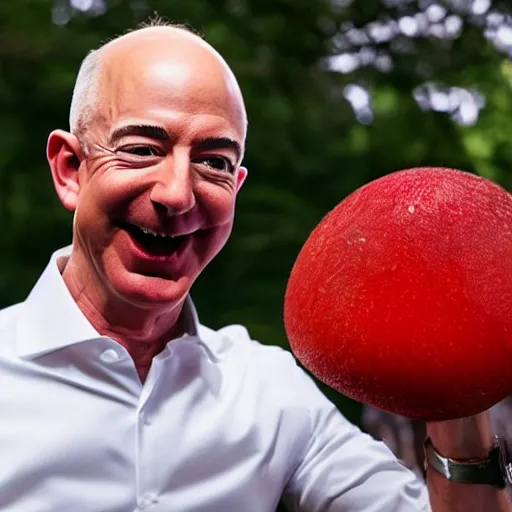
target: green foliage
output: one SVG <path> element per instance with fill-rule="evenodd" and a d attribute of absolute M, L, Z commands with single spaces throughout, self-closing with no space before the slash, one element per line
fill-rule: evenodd
<path fill-rule="evenodd" d="M 196 285 L 193 293 L 204 323 L 217 327 L 227 323 L 244 323 L 261 342 L 287 346 L 282 321 L 282 305 L 287 276 L 305 239 L 324 214 L 360 185 L 392 171 L 413 166 L 432 165 L 448 166 L 476 172 L 512 188 L 511 105 L 512 63 L 487 40 L 478 19 L 462 12 L 463 30 L 455 37 L 409 37 L 399 34 L 384 42 L 353 43 L 345 36 L 351 27 L 369 32 L 372 23 L 417 14 L 418 2 L 382 2 L 375 0 L 348 2 L 320 0 L 187 0 L 108 1 L 104 14 L 80 13 L 61 0 L 0 0 L 0 219 L 4 233 L 0 240 L 0 306 L 24 299 L 53 250 L 70 242 L 71 217 L 56 200 L 45 159 L 45 143 L 48 133 L 56 127 L 67 128 L 67 112 L 76 71 L 87 51 L 143 21 L 155 11 L 171 20 L 191 24 L 223 54 L 238 76 L 246 99 L 250 123 L 246 162 L 251 174 L 239 197 L 236 226 L 229 244 Z M 475 88 L 485 95 L 486 104 L 474 126 L 460 126 L 445 113 L 420 109 L 411 92 L 426 82 L 435 82 L 441 86 Z M 370 63 L 343 74 L 324 66 L 324 58 L 340 52 L 361 54 L 361 48 L 391 57 L 394 68 L 383 73 Z M 358 122 L 342 91 L 347 84 L 359 84 L 371 92 L 374 120 L 368 124 Z M 358 421 L 359 408 L 352 401 L 327 392 L 349 418 Z"/>

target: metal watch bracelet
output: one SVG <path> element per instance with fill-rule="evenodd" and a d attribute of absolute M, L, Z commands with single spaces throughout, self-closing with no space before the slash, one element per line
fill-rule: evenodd
<path fill-rule="evenodd" d="M 490 485 L 502 489 L 512 486 L 512 466 L 505 441 L 495 436 L 493 445 L 486 459 L 458 461 L 444 457 L 437 452 L 434 447 L 430 438 L 426 439 L 424 444 L 425 454 L 425 469 L 431 468 L 442 475 L 448 480 L 456 483 Z"/>

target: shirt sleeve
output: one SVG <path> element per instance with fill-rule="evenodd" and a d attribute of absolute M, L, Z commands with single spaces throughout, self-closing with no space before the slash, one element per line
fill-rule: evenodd
<path fill-rule="evenodd" d="M 290 479 L 283 495 L 283 502 L 289 510 L 305 512 L 430 512 L 428 493 L 425 483 L 403 465 L 398 460 L 383 442 L 374 439 L 349 422 L 321 392 L 310 377 L 297 367 L 299 384 L 303 400 L 307 400 L 310 413 L 310 435 L 301 458 Z"/>

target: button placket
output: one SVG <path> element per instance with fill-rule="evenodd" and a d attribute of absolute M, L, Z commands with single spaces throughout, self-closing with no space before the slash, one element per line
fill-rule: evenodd
<path fill-rule="evenodd" d="M 143 410 L 142 410 L 139 415 L 139 419 L 144 425 L 148 426 L 152 423 L 151 422 L 149 415 Z"/>
<path fill-rule="evenodd" d="M 153 493 L 145 493 L 138 501 L 138 508 L 141 510 L 146 510 L 159 501 L 157 496 Z"/>
<path fill-rule="evenodd" d="M 137 483 L 138 504 L 139 510 L 145 510 L 151 508 L 151 506 L 158 502 L 157 494 L 151 491 L 155 486 L 154 477 L 151 466 L 147 461 L 145 446 L 145 440 L 148 434 L 147 428 L 151 423 L 149 407 L 151 403 L 151 396 L 156 386 L 161 374 L 161 366 L 159 360 L 154 360 L 141 394 L 137 414 Z"/>

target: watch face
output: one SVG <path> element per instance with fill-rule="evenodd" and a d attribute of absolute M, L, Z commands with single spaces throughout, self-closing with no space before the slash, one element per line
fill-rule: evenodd
<path fill-rule="evenodd" d="M 497 444 L 500 450 L 500 463 L 502 475 L 506 485 L 510 490 L 512 487 L 512 461 L 510 455 L 511 455 L 507 448 L 507 443 L 502 439 L 496 436 Z"/>
<path fill-rule="evenodd" d="M 510 502 L 512 502 L 512 463 L 511 461 L 507 461 L 502 464 L 502 472 L 505 484 L 505 488 L 509 498 Z"/>
<path fill-rule="evenodd" d="M 507 462 L 505 465 L 505 475 L 504 475 L 506 482 L 508 486 L 512 486 L 512 462 Z"/>
<path fill-rule="evenodd" d="M 503 475 L 505 482 L 508 487 L 512 487 L 512 461 L 505 457 L 503 457 L 502 462 L 502 469 Z M 502 456 L 505 455 L 502 451 Z"/>

